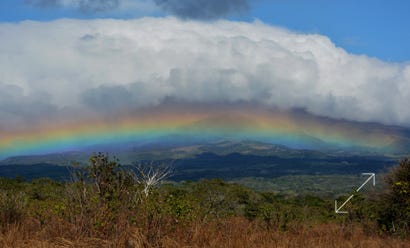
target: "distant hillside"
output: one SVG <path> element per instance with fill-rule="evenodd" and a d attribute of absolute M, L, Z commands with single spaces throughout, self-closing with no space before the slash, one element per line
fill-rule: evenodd
<path fill-rule="evenodd" d="M 68 166 L 74 163 L 86 164 L 90 156 L 95 152 L 107 152 L 121 160 L 122 164 L 130 164 L 139 160 L 149 160 L 180 159 L 193 158 L 198 155 L 205 153 L 211 153 L 222 156 L 234 153 L 245 155 L 266 156 L 275 156 L 281 158 L 300 158 L 298 159 L 313 158 L 318 159 L 322 158 L 354 154 L 341 151 L 327 152 L 323 152 L 314 150 L 300 149 L 295 149 L 280 145 L 275 145 L 261 142 L 243 141 L 221 141 L 219 142 L 200 144 L 175 144 L 153 143 L 142 146 L 130 147 L 119 149 L 108 147 L 98 147 L 90 148 L 84 151 L 71 152 L 48 154 L 44 155 L 26 156 L 11 157 L 0 161 L 0 165 L 15 165 L 48 164 Z"/>
<path fill-rule="evenodd" d="M 228 180 L 234 180 L 251 177 L 260 178 L 273 178 L 290 175 L 359 175 L 364 172 L 372 172 L 377 173 L 385 171 L 390 167 L 397 164 L 398 159 L 382 156 L 333 155 L 314 151 L 289 149 L 285 147 L 260 144 L 239 144 L 228 142 L 222 142 L 215 145 L 183 147 L 152 151 L 129 152 L 127 156 L 135 159 L 126 161 L 120 159 L 120 163 L 126 166 L 131 165 L 133 161 L 154 161 L 171 165 L 174 171 L 170 179 L 175 181 L 196 180 L 207 178 L 222 178 Z M 77 154 L 68 153 L 59 155 L 55 154 L 45 156 L 16 158 L 3 161 L 0 167 L 0 176 L 12 177 L 21 176 L 30 179 L 41 177 L 51 177 L 55 179 L 63 180 L 70 177 L 69 161 L 75 161 L 75 159 L 83 159 L 84 164 L 87 159 L 84 153 Z M 174 157 L 177 153 L 181 157 Z"/>

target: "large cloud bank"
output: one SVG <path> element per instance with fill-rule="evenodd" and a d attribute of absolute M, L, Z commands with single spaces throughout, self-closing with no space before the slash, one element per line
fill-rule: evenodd
<path fill-rule="evenodd" d="M 92 115 L 109 116 L 119 112 L 132 111 L 138 108 L 158 105 L 168 100 L 191 103 L 221 103 L 250 102 L 283 109 L 302 108 L 314 114 L 360 121 L 371 121 L 410 126 L 410 65 L 385 62 L 364 56 L 352 55 L 334 45 L 327 37 L 314 34 L 301 34 L 260 23 L 242 23 L 226 21 L 207 23 L 180 20 L 173 18 L 145 18 L 136 20 L 60 20 L 46 23 L 29 21 L 15 24 L 0 24 L 0 102 L 0 130 L 28 126 L 45 121 L 70 121 Z"/>

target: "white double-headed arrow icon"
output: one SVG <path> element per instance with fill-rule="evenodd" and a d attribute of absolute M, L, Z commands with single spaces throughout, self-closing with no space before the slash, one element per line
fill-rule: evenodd
<path fill-rule="evenodd" d="M 375 178 L 375 173 L 362 173 L 362 175 L 369 175 L 369 177 L 357 190 L 356 188 L 356 192 L 359 192 L 372 178 L 373 180 L 373 185 L 374 187 L 376 183 Z M 335 213 L 349 213 L 346 211 L 341 211 L 341 210 L 354 196 L 354 194 L 351 194 L 348 199 L 339 207 L 337 205 L 337 200 L 335 200 Z"/>

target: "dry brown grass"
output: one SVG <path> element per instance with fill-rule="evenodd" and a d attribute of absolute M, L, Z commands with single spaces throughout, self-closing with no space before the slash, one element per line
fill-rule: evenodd
<path fill-rule="evenodd" d="M 250 221 L 241 217 L 188 225 L 176 224 L 173 228 L 155 229 L 155 233 L 149 233 L 141 228 L 130 228 L 119 235 L 111 236 L 109 240 L 102 237 L 92 237 L 76 233 L 74 227 L 59 222 L 42 227 L 34 221 L 27 221 L 22 224 L 9 226 L 0 236 L 0 247 L 10 248 L 19 247 L 96 247 L 100 248 L 107 247 L 205 247 L 233 247 L 237 248 L 268 247 L 274 247 L 278 248 L 285 247 L 341 247 L 345 248 L 354 247 L 410 247 L 410 240 L 403 240 L 387 236 L 381 236 L 366 232 L 362 226 L 334 224 L 320 224 L 311 226 L 305 225 L 291 226 L 286 232 L 278 229 L 269 230 L 259 223 Z"/>

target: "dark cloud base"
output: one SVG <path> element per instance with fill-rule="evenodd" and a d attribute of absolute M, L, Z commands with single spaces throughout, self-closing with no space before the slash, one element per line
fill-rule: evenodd
<path fill-rule="evenodd" d="M 231 14 L 235 14 L 249 11 L 249 5 L 248 0 L 223 0 L 225 1 L 217 0 L 154 0 L 155 4 L 162 8 L 164 11 L 179 17 L 189 19 L 203 19 L 201 20 L 216 19 L 225 17 Z"/>
<path fill-rule="evenodd" d="M 249 10 L 249 0 L 152 0 L 155 5 L 156 5 L 166 13 L 185 19 L 211 20 L 216 19 L 223 18 L 232 14 L 245 13 Z M 122 1 L 120 0 L 81 0 L 76 4 L 73 3 L 73 7 L 77 8 L 84 13 L 88 13 L 103 12 L 117 9 Z M 61 0 L 26 0 L 26 4 L 42 8 L 53 7 L 64 7 Z"/>
<path fill-rule="evenodd" d="M 92 12 L 102 12 L 112 10 L 118 8 L 119 4 L 120 4 L 120 0 L 83 0 L 79 1 L 78 6 L 74 6 L 83 12 L 87 13 Z M 62 3 L 61 0 L 26 0 L 26 4 L 38 7 L 62 7 Z"/>

